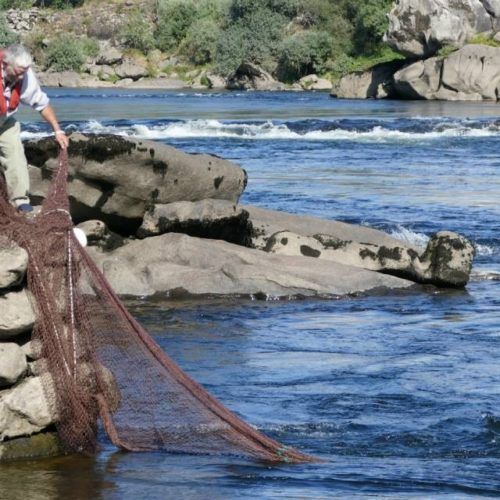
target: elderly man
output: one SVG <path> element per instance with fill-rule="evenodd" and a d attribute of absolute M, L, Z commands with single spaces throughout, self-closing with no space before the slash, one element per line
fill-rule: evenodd
<path fill-rule="evenodd" d="M 29 52 L 22 45 L 12 45 L 0 52 L 0 170 L 4 175 L 10 200 L 21 212 L 28 212 L 32 211 L 29 199 L 29 183 L 28 166 L 20 136 L 20 126 L 14 117 L 20 102 L 30 106 L 40 112 L 41 116 L 49 123 L 54 132 L 56 140 L 61 148 L 65 149 L 68 145 L 68 138 L 60 127 L 53 109 L 49 103 L 49 97 L 42 91 L 31 66 L 33 61 Z"/>

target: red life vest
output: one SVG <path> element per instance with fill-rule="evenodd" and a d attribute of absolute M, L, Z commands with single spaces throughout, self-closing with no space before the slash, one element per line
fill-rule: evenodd
<path fill-rule="evenodd" d="M 19 104 L 21 91 L 22 81 L 18 81 L 11 91 L 11 95 L 8 108 L 6 101 L 4 93 L 4 80 L 3 69 L 4 51 L 0 51 L 0 116 L 5 116 L 8 111 L 15 111 Z"/>

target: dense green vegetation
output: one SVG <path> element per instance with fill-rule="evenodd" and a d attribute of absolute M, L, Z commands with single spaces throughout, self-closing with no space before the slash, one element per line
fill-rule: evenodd
<path fill-rule="evenodd" d="M 146 55 L 155 48 L 169 55 L 175 55 L 181 65 L 210 67 L 222 76 L 229 76 L 244 61 L 253 62 L 283 81 L 292 82 L 312 72 L 336 78 L 348 72 L 397 57 L 381 40 L 387 25 L 387 15 L 393 0 L 155 0 L 148 3 L 137 3 L 137 10 L 128 11 L 128 17 L 119 34 L 121 43 L 130 49 L 139 51 Z M 60 36 L 49 45 L 46 61 L 61 68 L 78 69 L 88 53 L 81 42 Z M 84 0 L 39 0 L 38 4 L 51 8 L 70 7 L 80 5 Z M 0 9 L 22 4 L 27 1 L 0 0 Z M 5 26 L 0 24 L 0 38 L 10 36 Z"/>
<path fill-rule="evenodd" d="M 158 0 L 158 19 L 155 34 L 156 46 L 164 51 L 175 51 L 193 64 L 212 64 L 217 72 L 225 76 L 229 75 L 244 61 L 254 62 L 284 81 L 293 81 L 312 72 L 322 74 L 329 73 L 334 77 L 361 66 L 369 66 L 370 58 L 376 63 L 396 57 L 382 42 L 382 37 L 387 25 L 387 15 L 393 0 Z M 360 56 L 364 60 L 360 66 L 356 63 Z"/>

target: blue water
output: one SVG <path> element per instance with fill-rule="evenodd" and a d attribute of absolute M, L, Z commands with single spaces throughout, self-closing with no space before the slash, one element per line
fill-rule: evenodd
<path fill-rule="evenodd" d="M 497 354 L 500 344 L 500 157 L 500 107 L 492 103 L 450 103 L 336 100 L 323 93 L 214 93 L 53 89 L 52 101 L 66 128 L 154 139 L 190 152 L 208 152 L 235 161 L 247 170 L 250 182 L 240 202 L 376 227 L 413 243 L 423 244 L 434 231 L 445 229 L 461 232 L 475 242 L 477 253 L 471 281 L 465 291 L 441 291 L 431 288 L 334 300 L 262 301 L 227 299 L 204 301 L 133 300 L 127 303 L 135 316 L 146 326 L 163 348 L 189 373 L 237 413 L 273 437 L 326 460 L 321 464 L 271 467 L 232 457 L 177 456 L 159 453 L 122 454 L 103 441 L 103 451 L 94 458 L 69 458 L 8 466 L 0 480 L 14 493 L 23 486 L 14 480 L 29 469 L 43 499 L 71 491 L 74 498 L 332 498 L 378 497 L 383 498 L 500 497 L 500 368 Z M 48 131 L 35 114 L 24 113 L 26 138 L 41 136 Z"/>

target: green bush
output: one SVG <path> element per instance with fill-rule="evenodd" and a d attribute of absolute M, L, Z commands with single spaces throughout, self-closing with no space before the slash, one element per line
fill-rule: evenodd
<path fill-rule="evenodd" d="M 230 16 L 232 20 L 236 20 L 248 16 L 257 11 L 262 10 L 268 10 L 275 13 L 283 15 L 289 18 L 293 17 L 297 14 L 300 3 L 300 0 L 232 0 L 230 10 Z"/>
<path fill-rule="evenodd" d="M 322 31 L 304 31 L 285 39 L 281 47 L 279 58 L 279 64 L 277 72 L 278 77 L 286 81 L 293 81 L 305 75 L 313 73 L 323 73 L 327 68 L 327 62 L 331 59 L 334 42 L 329 33 Z"/>
<path fill-rule="evenodd" d="M 7 22 L 4 15 L 0 12 L 0 47 L 5 47 L 11 44 L 15 43 L 19 41 L 18 35 L 11 30 L 8 26 Z"/>
<path fill-rule="evenodd" d="M 358 8 L 354 22 L 354 26 L 355 30 L 354 37 L 355 46 L 358 53 L 375 52 L 382 42 L 383 35 L 387 29 L 388 25 L 388 20 L 387 16 L 392 4 L 392 0 L 366 0 Z"/>
<path fill-rule="evenodd" d="M 21 9 L 26 9 L 30 8 L 34 5 L 33 4 L 32 0 L 0 0 L 0 10 L 7 10 L 12 8 Z"/>
<path fill-rule="evenodd" d="M 135 12 L 129 19 L 122 30 L 121 34 L 123 38 L 125 46 L 141 51 L 142 53 L 146 53 L 155 46 L 155 42 L 150 24 L 146 21 L 140 12 Z"/>
<path fill-rule="evenodd" d="M 44 63 L 47 68 L 51 67 L 57 71 L 64 71 L 68 70 L 79 71 L 85 61 L 87 56 L 95 56 L 98 52 L 98 46 L 96 41 L 88 38 L 77 38 L 67 33 L 63 33 L 50 41 L 46 50 Z"/>
<path fill-rule="evenodd" d="M 283 30 L 288 20 L 282 15 L 265 8 L 249 13 L 231 24 L 226 30 L 222 31 L 217 48 L 216 68 L 219 73 L 226 76 L 235 71 L 242 62 L 247 61 L 260 65 L 268 71 L 274 71 L 281 42 Z"/>
<path fill-rule="evenodd" d="M 190 62 L 197 65 L 201 65 L 206 64 L 215 60 L 217 45 L 221 30 L 214 20 L 209 18 L 205 18 L 196 21 L 190 26 L 180 47 L 180 52 L 187 57 Z"/>
<path fill-rule="evenodd" d="M 196 3 L 192 0 L 159 0 L 158 11 L 158 20 L 155 32 L 156 46 L 163 51 L 168 51 L 176 47 L 186 35 L 187 31 L 196 18 L 197 10 Z"/>

